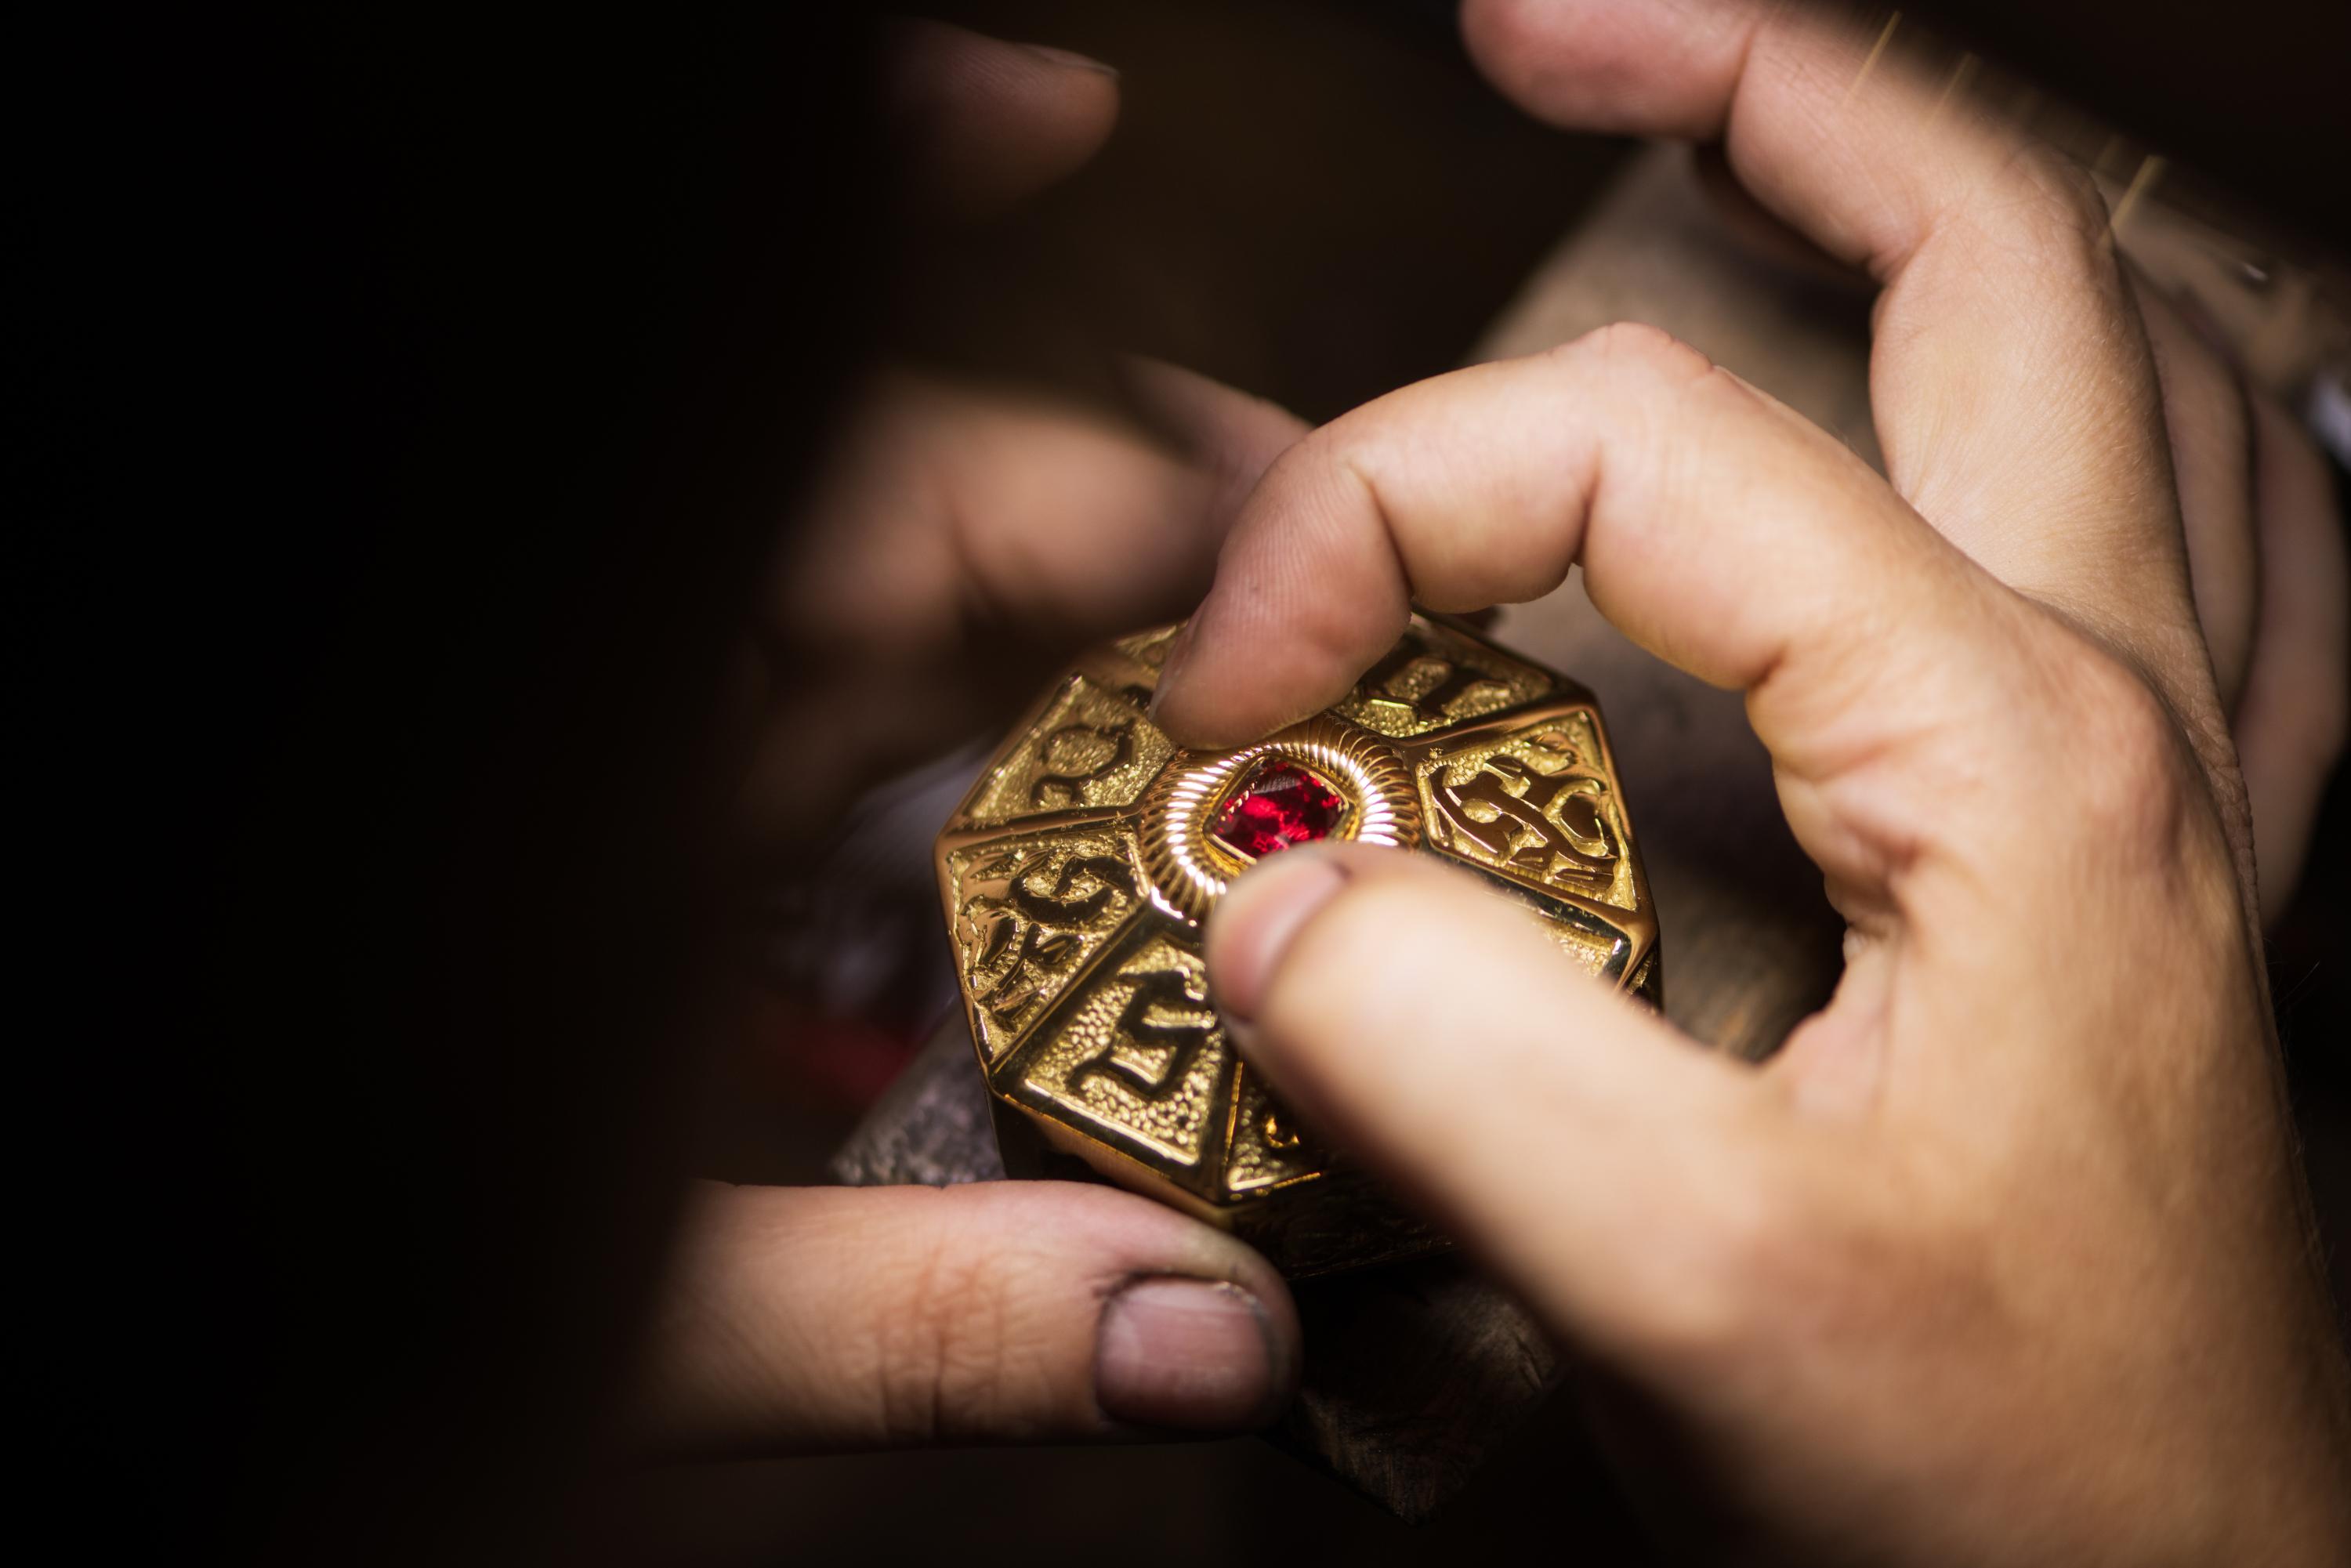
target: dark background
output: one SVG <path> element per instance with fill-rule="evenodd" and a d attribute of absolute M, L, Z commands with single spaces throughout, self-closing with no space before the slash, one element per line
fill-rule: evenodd
<path fill-rule="evenodd" d="M 236 1555 L 415 1556 L 452 1520 L 501 1558 L 544 1545 L 512 1521 L 544 1503 L 574 1521 L 563 1554 L 704 1562 L 910 1560 L 987 1547 L 1037 1561 L 1391 1558 L 1531 1544 L 1616 1559 L 1621 1512 L 1554 1413 L 1511 1447 L 1446 1520 L 1415 1533 L 1250 1440 L 1175 1450 L 882 1457 L 666 1472 L 585 1502 L 562 1485 L 642 1304 L 684 1145 L 660 1097 L 689 1084 L 690 996 L 711 773 L 706 719 L 731 629 L 800 465 L 823 443 L 841 372 L 873 345 L 1097 394 L 1113 350 L 1159 353 L 1322 417 L 1455 362 L 1625 151 L 1523 121 L 1467 69 L 1441 5 L 976 4 L 935 15 L 1097 55 L 1125 70 L 1123 126 L 1098 163 L 1030 209 L 949 246 L 896 243 L 862 110 L 861 16 L 799 11 L 725 22 L 101 9 L 18 21 L 6 55 L 26 232 L 16 361 L 30 391 L 12 563 L 23 906 L 16 1114 L 27 1431 L 78 1470 L 77 1540 L 235 1542 Z M 2346 7 L 1968 6 L 1969 36 L 2165 151 L 2286 237 L 2341 249 Z M 2294 1077 L 2335 1257 L 2351 1211 L 2344 787 L 2338 779 L 2313 870 L 2272 954 Z M 775 1104 L 778 1173 L 812 1175 L 852 1106 Z"/>

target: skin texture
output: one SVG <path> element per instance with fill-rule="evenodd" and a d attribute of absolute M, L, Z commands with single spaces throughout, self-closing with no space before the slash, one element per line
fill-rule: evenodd
<path fill-rule="evenodd" d="M 1246 1051 L 1294 1105 L 1443 1217 L 1584 1354 L 1595 1404 L 1635 1483 L 1667 1488 L 1660 1525 L 1706 1551 L 1867 1562 L 2337 1561 L 2351 1545 L 2344 1364 L 2311 1249 L 2261 964 L 2249 796 L 2228 718 L 2266 653 L 2242 559 L 2259 496 L 2229 476 L 2247 442 L 2205 446 L 2210 369 L 2144 310 L 2086 183 L 1980 120 L 1931 112 L 1933 85 L 1888 62 L 1853 93 L 1867 37 L 1762 6 L 1473 5 L 1470 47 L 1507 91 L 1562 120 L 1725 139 L 1731 170 L 1773 214 L 1882 283 L 1871 389 L 1888 474 L 1655 329 L 1614 327 L 1533 359 L 1478 367 L 1394 393 L 1321 430 L 1276 463 L 1236 525 L 1181 663 L 1161 684 L 1161 722 L 1196 744 L 1249 735 L 1332 701 L 1395 634 L 1410 600 L 1457 611 L 1540 595 L 1579 563 L 1595 608 L 1658 658 L 1744 696 L 1790 823 L 1851 928 L 1835 998 L 1760 1070 L 1700 1052 L 1661 1022 L 1545 965 L 1540 936 L 1458 873 L 1351 845 L 1284 855 L 1242 877 L 1210 924 L 1210 974 Z"/>
<path fill-rule="evenodd" d="M 1719 140 L 1746 197 L 1837 264 L 1882 287 L 1871 390 L 1888 475 L 1664 334 L 1632 326 L 1402 390 L 1309 435 L 1283 413 L 1167 367 L 1137 366 L 1136 391 L 1173 443 L 1052 406 L 893 370 L 874 375 L 778 576 L 775 669 L 834 660 L 806 684 L 767 676 L 762 715 L 778 755 L 815 726 L 842 740 L 838 777 L 755 770 L 753 825 L 820 821 L 863 780 L 988 695 L 968 650 L 1022 627 L 1050 653 L 1207 598 L 1161 687 L 1160 720 L 1193 744 L 1238 742 L 1330 702 L 1391 643 L 1411 600 L 1461 612 L 1541 595 L 1579 563 L 1596 608 L 1657 657 L 1744 696 L 1791 824 L 1852 929 L 1836 998 L 1760 1071 L 1700 1052 L 1656 1019 L 1570 977 L 1522 916 L 1429 863 L 1344 846 L 1290 852 L 1244 877 L 1210 924 L 1212 977 L 1238 1039 L 1297 1106 L 1455 1229 L 1574 1346 L 1629 1486 L 1661 1490 L 1660 1526 L 1700 1549 L 1820 1561 L 2330 1561 L 2351 1537 L 2337 1484 L 2351 1445 L 2341 1358 L 2309 1247 L 2260 963 L 2254 834 L 2286 875 L 2341 732 L 2341 687 L 2298 677 L 2342 637 L 2340 580 L 2264 572 L 2270 551 L 2311 553 L 2325 490 L 2228 365 L 2116 262 L 2095 190 L 1889 57 L 1854 92 L 1867 37 L 1755 5 L 1471 5 L 1469 46 L 1501 90 L 1560 123 Z M 649 1355 L 642 1401 L 655 1442 L 687 1452 L 1087 1437 L 1247 1426 L 1273 1413 L 1297 1363 L 1296 1322 L 1279 1281 L 1247 1249 L 1128 1194 L 1035 1182 L 979 1193 L 708 1191 Z M 976 126 L 972 84 L 1006 80 L 998 168 L 946 167 L 935 214 L 982 209 L 1073 168 L 1102 140 L 1106 75 L 1032 54 L 975 68 L 966 55 L 1011 47 L 940 28 L 906 51 L 900 98 Z"/>

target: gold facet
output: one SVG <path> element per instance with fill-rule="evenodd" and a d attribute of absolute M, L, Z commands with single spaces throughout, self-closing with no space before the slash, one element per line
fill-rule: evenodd
<path fill-rule="evenodd" d="M 1232 1051 L 1208 998 L 1199 925 L 1248 858 L 1207 831 L 1226 800 L 1269 756 L 1296 761 L 1332 785 L 1345 804 L 1330 834 L 1456 859 L 1536 913 L 1569 958 L 1598 979 L 1656 1000 L 1656 925 L 1603 726 L 1592 694 L 1453 623 L 1416 615 L 1395 649 L 1331 710 L 1249 746 L 1200 754 L 1174 747 L 1146 711 L 1176 627 L 1145 632 L 1092 650 L 1048 693 L 983 772 L 939 840 L 938 874 L 957 970 L 1009 1167 L 1072 1162 L 1245 1235 L 1293 1275 L 1407 1257 L 1443 1244 L 1306 1136 Z"/>

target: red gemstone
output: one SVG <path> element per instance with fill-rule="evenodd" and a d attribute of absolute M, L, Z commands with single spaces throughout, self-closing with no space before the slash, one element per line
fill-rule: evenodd
<path fill-rule="evenodd" d="M 1343 812 L 1344 800 L 1325 779 L 1290 761 L 1271 758 L 1262 761 L 1226 801 L 1210 828 L 1212 837 L 1238 852 L 1255 860 L 1295 845 L 1327 838 Z"/>

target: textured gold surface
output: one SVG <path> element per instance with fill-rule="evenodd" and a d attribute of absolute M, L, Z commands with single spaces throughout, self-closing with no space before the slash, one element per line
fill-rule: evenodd
<path fill-rule="evenodd" d="M 1069 982 L 1127 920 L 1143 896 L 1141 873 L 1133 858 L 1134 833 L 1113 824 L 999 839 L 946 852 L 942 862 L 955 898 L 952 932 L 957 966 L 970 1002 L 974 1032 L 984 1057 L 993 1062 L 1019 1040 Z"/>
<path fill-rule="evenodd" d="M 1590 693 L 1452 624 L 1416 615 L 1397 647 L 1331 710 L 1249 747 L 1203 754 L 1177 750 L 1146 716 L 1149 697 L 1177 628 L 1159 628 L 1095 648 L 1050 690 L 983 773 L 940 838 L 939 883 L 973 1034 L 998 1112 L 1047 1148 L 1249 1237 L 1290 1272 L 1317 1272 L 1410 1255 L 1443 1243 L 1315 1145 L 1235 1056 L 1208 998 L 1199 924 L 1249 859 L 1205 831 L 1225 800 L 1267 754 L 1305 764 L 1344 798 L 1332 834 L 1458 859 L 1540 917 L 1568 959 L 1604 982 L 1656 999 L 1656 922 L 1603 727 Z"/>
<path fill-rule="evenodd" d="M 1228 1051 L 1222 1028 L 1209 1004 L 1205 968 L 1194 946 L 1175 941 L 1173 933 L 1146 929 L 1134 933 L 1083 988 L 1072 992 L 1000 1073 L 998 1082 L 1020 1099 L 1064 1121 L 1077 1123 L 1128 1155 L 1183 1168 L 1186 1186 L 1208 1188 L 1221 1142 Z"/>
<path fill-rule="evenodd" d="M 1533 722 L 1502 722 L 1457 733 L 1425 754 L 1418 772 L 1431 844 L 1541 893 L 1635 911 L 1645 902 L 1633 858 L 1623 850 L 1630 833 L 1592 709 L 1551 713 Z"/>
<path fill-rule="evenodd" d="M 1353 692 L 1332 707 L 1332 714 L 1384 736 L 1401 740 L 1423 737 L 1455 725 L 1526 705 L 1562 685 L 1550 672 L 1509 656 L 1489 643 L 1417 616 L 1392 653 L 1365 674 Z"/>
<path fill-rule="evenodd" d="M 1175 748 L 1143 716 L 1149 691 L 1125 691 L 1074 673 L 1058 686 L 1036 718 L 1008 751 L 997 759 L 961 814 L 971 826 L 994 824 L 1052 810 L 1130 807 L 1163 769 Z"/>

